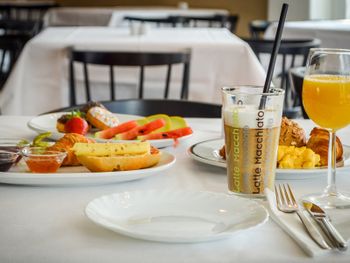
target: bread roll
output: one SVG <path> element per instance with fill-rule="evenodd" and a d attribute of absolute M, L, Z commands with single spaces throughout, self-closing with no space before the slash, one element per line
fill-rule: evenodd
<path fill-rule="evenodd" d="M 329 132 L 325 129 L 315 127 L 310 133 L 310 137 L 307 143 L 307 147 L 311 149 L 316 153 L 320 155 L 321 161 L 320 159 L 321 166 L 326 166 L 328 163 L 328 158 L 329 136 Z M 338 162 L 342 160 L 343 152 L 343 147 L 341 142 L 339 138 L 337 136 L 336 139 L 336 161 Z"/>
<path fill-rule="evenodd" d="M 279 141 L 279 145 L 301 147 L 306 145 L 306 134 L 303 128 L 297 123 L 283 116 L 282 120 L 280 134 Z"/>
<path fill-rule="evenodd" d="M 134 170 L 146 168 L 156 165 L 159 161 L 161 156 L 161 152 L 157 149 L 152 146 L 150 153 L 131 155 L 106 156 L 93 156 L 83 155 L 77 156 L 79 162 L 87 168 L 92 172 L 104 172 L 121 171 Z"/>

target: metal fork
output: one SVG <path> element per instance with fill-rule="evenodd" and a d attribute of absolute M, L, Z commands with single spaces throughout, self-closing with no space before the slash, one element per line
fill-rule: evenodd
<path fill-rule="evenodd" d="M 277 207 L 280 211 L 287 213 L 296 213 L 299 217 L 310 236 L 321 248 L 326 249 L 331 249 L 331 247 L 326 241 L 320 232 L 316 227 L 304 213 L 300 210 L 297 202 L 295 198 L 292 190 L 288 183 L 281 185 L 275 186 L 275 191 Z"/>

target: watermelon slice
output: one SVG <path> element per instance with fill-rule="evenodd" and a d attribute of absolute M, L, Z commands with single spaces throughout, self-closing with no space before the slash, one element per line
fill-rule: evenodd
<path fill-rule="evenodd" d="M 117 126 L 100 131 L 95 133 L 95 137 L 97 138 L 104 139 L 109 139 L 113 138 L 116 134 L 123 133 L 132 129 L 138 126 L 137 122 L 134 120 L 126 122 L 125 122 Z"/>
<path fill-rule="evenodd" d="M 153 133 L 145 135 L 139 136 L 136 138 L 139 140 L 143 140 L 141 141 L 148 140 L 167 139 L 176 139 L 184 136 L 189 135 L 193 133 L 192 129 L 189 127 L 183 127 L 185 128 L 181 128 L 174 130 L 166 132 Z"/>
<path fill-rule="evenodd" d="M 166 122 L 162 119 L 157 119 L 153 121 L 141 126 L 138 126 L 126 132 L 118 134 L 115 137 L 115 139 L 120 140 L 131 140 L 136 138 L 136 137 L 148 134 L 155 130 L 156 130 L 166 125 Z"/>

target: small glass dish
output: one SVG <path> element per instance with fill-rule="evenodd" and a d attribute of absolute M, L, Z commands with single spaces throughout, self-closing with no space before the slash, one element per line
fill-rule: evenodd
<path fill-rule="evenodd" d="M 27 165 L 31 172 L 38 173 L 55 173 L 61 165 L 63 161 L 67 154 L 65 151 L 56 151 L 48 150 L 42 147 L 24 147 L 21 151 L 21 155 L 22 155 Z"/>
<path fill-rule="evenodd" d="M 0 172 L 5 172 L 9 170 L 12 166 L 12 165 L 16 163 L 19 157 L 19 156 L 18 152 L 10 151 L 0 150 Z"/>

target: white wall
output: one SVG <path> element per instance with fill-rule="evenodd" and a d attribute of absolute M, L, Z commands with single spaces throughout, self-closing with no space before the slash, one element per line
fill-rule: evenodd
<path fill-rule="evenodd" d="M 268 0 L 268 20 L 278 20 L 282 4 L 284 3 L 288 3 L 289 7 L 287 16 L 287 20 L 291 20 L 296 21 L 300 20 L 317 19 L 343 19 L 350 16 L 350 1 L 348 0 Z M 349 9 L 348 14 L 347 13 L 347 9 Z"/>
<path fill-rule="evenodd" d="M 296 21 L 301 20 L 305 20 L 309 19 L 309 0 L 269 0 L 268 3 L 268 20 L 272 21 L 280 19 L 279 18 L 280 14 L 283 3 L 285 3 L 289 4 L 289 6 L 287 16 L 287 20 L 294 20 Z"/>

